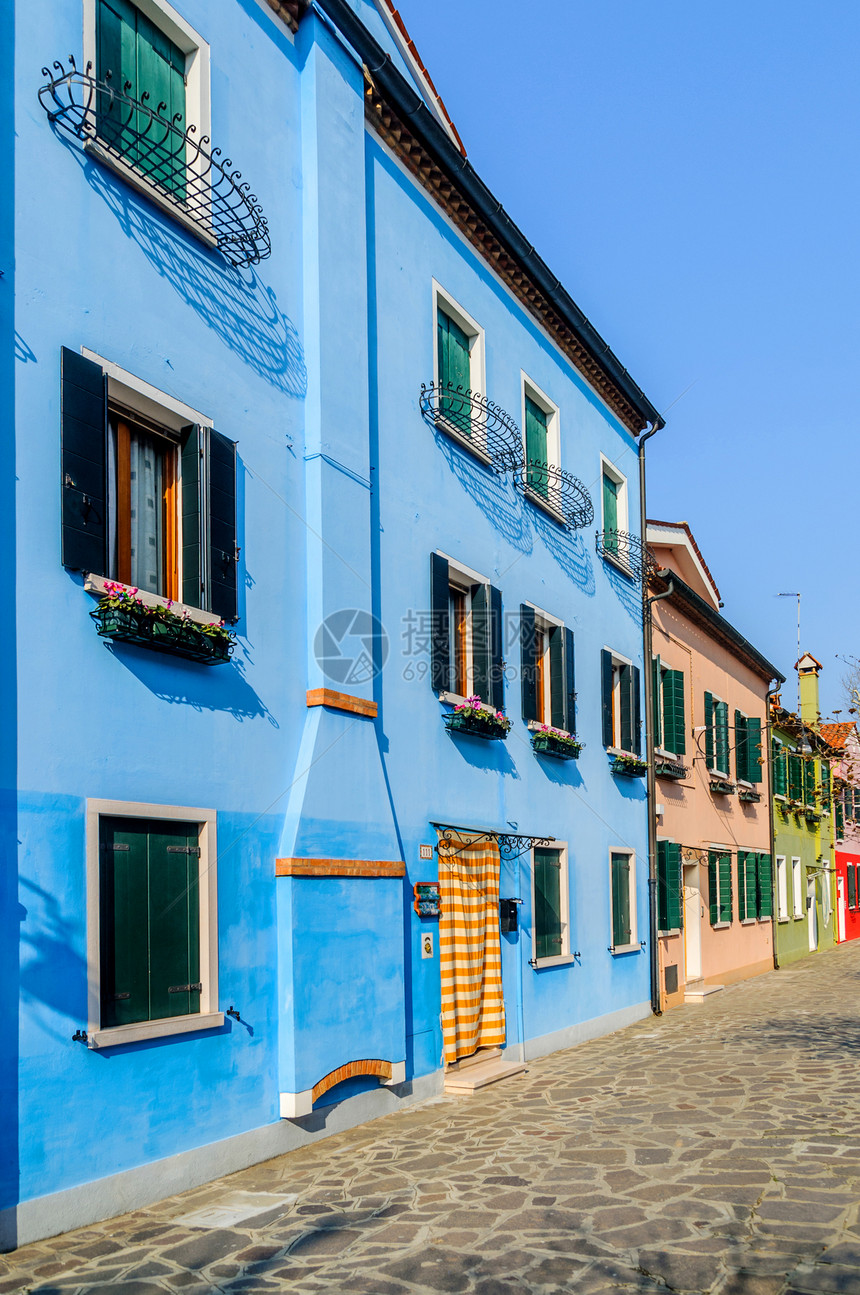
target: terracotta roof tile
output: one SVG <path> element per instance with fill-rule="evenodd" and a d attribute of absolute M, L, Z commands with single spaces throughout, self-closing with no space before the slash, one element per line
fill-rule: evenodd
<path fill-rule="evenodd" d="M 856 726 L 853 722 L 839 722 L 841 723 L 824 724 L 820 725 L 820 731 L 828 745 L 838 750 L 844 749 L 847 739 Z"/>

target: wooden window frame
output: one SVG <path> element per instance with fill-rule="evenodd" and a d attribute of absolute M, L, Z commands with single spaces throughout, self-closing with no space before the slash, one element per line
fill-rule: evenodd
<path fill-rule="evenodd" d="M 530 855 L 531 861 L 530 876 L 532 927 L 530 934 L 532 955 L 531 964 L 535 970 L 569 964 L 575 960 L 570 951 L 570 887 L 568 842 L 555 840 L 548 848 L 560 854 L 559 867 L 559 904 L 561 912 L 561 952 L 557 955 L 538 958 L 537 953 L 537 937 L 534 918 L 536 910 L 535 861 L 534 847 Z"/>
<path fill-rule="evenodd" d="M 86 806 L 87 942 L 88 1018 L 87 1039 L 89 1047 L 98 1049 L 219 1027 L 224 1024 L 224 1014 L 218 1010 L 217 845 L 216 810 L 98 799 L 87 799 Z M 101 1024 L 101 930 L 100 859 L 101 833 L 100 821 L 103 817 L 135 819 L 153 822 L 176 821 L 197 823 L 200 850 L 199 871 L 200 920 L 199 924 L 201 992 L 199 1013 L 104 1028 Z"/>
<path fill-rule="evenodd" d="M 161 592 L 147 591 L 156 597 L 175 603 L 181 602 L 181 547 L 180 444 L 167 430 L 136 423 L 134 410 L 128 412 L 108 402 L 108 415 L 114 426 L 116 438 L 116 481 L 108 483 L 108 498 L 114 493 L 114 512 L 116 521 L 117 569 L 112 578 L 127 586 L 132 585 L 130 544 L 131 540 L 130 423 L 156 441 L 163 442 L 162 462 L 163 482 L 161 506 L 162 550 Z"/>

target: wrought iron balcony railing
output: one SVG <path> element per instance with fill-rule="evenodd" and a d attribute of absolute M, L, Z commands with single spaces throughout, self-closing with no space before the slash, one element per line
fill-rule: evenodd
<path fill-rule="evenodd" d="M 658 563 L 647 545 L 637 536 L 628 532 L 614 529 L 596 531 L 596 550 L 599 556 L 609 559 L 622 569 L 631 579 L 641 582 L 658 569 Z"/>
<path fill-rule="evenodd" d="M 420 406 L 422 415 L 432 428 L 446 432 L 472 450 L 498 474 L 515 470 L 520 459 L 521 434 L 517 425 L 504 410 L 479 393 L 455 385 L 433 382 L 421 385 Z"/>
<path fill-rule="evenodd" d="M 591 498 L 584 484 L 572 474 L 562 469 L 539 460 L 520 460 L 514 475 L 515 482 L 524 493 L 546 509 L 563 525 L 572 530 L 581 529 L 590 525 L 594 519 L 594 510 Z"/>
<path fill-rule="evenodd" d="M 171 118 L 163 115 L 167 104 L 150 105 L 148 91 L 137 100 L 128 94 L 131 83 L 113 87 L 109 76 L 103 81 L 95 80 L 90 62 L 81 73 L 70 56 L 68 69 L 58 62 L 41 70 L 48 80 L 37 93 L 50 121 L 129 178 L 140 178 L 157 199 L 211 244 L 215 244 L 228 261 L 237 266 L 255 264 L 271 254 L 269 230 L 259 202 L 229 158 L 222 158 L 220 149 L 212 147 L 208 136 L 197 137 L 195 125 L 181 126 L 181 113 Z"/>

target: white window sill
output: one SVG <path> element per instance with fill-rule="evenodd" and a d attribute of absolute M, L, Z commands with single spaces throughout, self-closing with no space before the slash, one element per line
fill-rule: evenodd
<path fill-rule="evenodd" d="M 658 929 L 658 936 L 662 937 L 665 936 L 675 936 L 681 934 L 681 927 L 676 928 L 662 929 Z"/>
<path fill-rule="evenodd" d="M 100 1049 L 169 1036 L 218 1028 L 224 1025 L 224 1014 L 220 1012 L 209 1012 L 171 1018 L 166 1018 L 91 1031 L 88 1036 L 88 1047 Z"/>
<path fill-rule="evenodd" d="M 560 525 L 567 526 L 567 520 L 563 513 L 531 486 L 525 484 L 523 488 L 525 496 L 529 501 L 549 516 Z"/>
<path fill-rule="evenodd" d="M 605 551 L 601 554 L 603 561 L 614 567 L 620 572 L 629 580 L 636 582 L 636 575 L 629 567 L 617 558 Z"/>
<path fill-rule="evenodd" d="M 792 919 L 788 916 L 779 916 L 777 919 L 778 924 L 788 924 Z"/>
<path fill-rule="evenodd" d="M 552 735 L 563 735 L 575 740 L 575 735 L 569 731 L 562 728 L 555 729 L 551 724 L 545 726 L 550 730 Z M 541 721 L 529 720 L 527 723 L 528 730 L 534 732 L 540 732 L 544 731 L 544 725 Z"/>
<path fill-rule="evenodd" d="M 605 748 L 608 754 L 614 757 L 620 757 L 638 760 L 642 760 L 645 758 L 633 752 L 614 747 L 609 747 Z"/>
<path fill-rule="evenodd" d="M 466 702 L 468 698 L 446 691 L 442 691 L 437 694 L 439 701 L 448 704 L 455 706 Z M 498 713 L 496 709 L 489 702 L 480 701 L 480 707 L 494 715 Z"/>
<path fill-rule="evenodd" d="M 610 951 L 613 956 L 626 954 L 634 952 L 638 953 L 642 952 L 641 945 L 637 942 L 632 942 L 626 945 L 610 947 Z"/>
<path fill-rule="evenodd" d="M 167 608 L 170 603 L 170 610 L 179 616 L 187 615 L 190 620 L 203 625 L 219 625 L 221 618 L 216 614 L 175 601 L 138 589 L 133 596 L 147 606 Z M 121 590 L 130 592 L 135 588 L 93 573 L 86 573 L 84 587 L 87 592 L 100 598 L 108 595 L 107 585 L 112 584 Z"/>
<path fill-rule="evenodd" d="M 676 763 L 683 763 L 683 757 L 662 748 L 655 748 L 655 757 Z"/>
<path fill-rule="evenodd" d="M 468 452 L 486 467 L 493 467 L 493 461 L 482 446 L 468 437 L 453 424 L 448 421 L 443 415 L 437 413 L 434 424 L 437 430 L 442 432 Z"/>
<path fill-rule="evenodd" d="M 575 960 L 574 956 L 568 954 L 551 957 L 536 959 L 535 962 L 534 970 L 540 970 L 551 967 L 574 964 Z"/>
<path fill-rule="evenodd" d="M 105 151 L 95 139 L 87 139 L 84 145 L 84 150 L 125 181 L 133 188 L 144 195 L 163 212 L 175 220 L 185 229 L 209 248 L 218 249 L 218 240 L 206 231 L 205 227 L 184 214 L 177 206 L 167 200 L 162 191 L 135 168 Z"/>
<path fill-rule="evenodd" d="M 743 926 L 755 926 L 760 919 L 756 918 L 746 918 L 742 919 L 740 924 Z"/>
<path fill-rule="evenodd" d="M 712 924 L 712 929 L 717 930 L 730 929 L 733 924 L 732 922 L 721 921 L 716 923 Z"/>

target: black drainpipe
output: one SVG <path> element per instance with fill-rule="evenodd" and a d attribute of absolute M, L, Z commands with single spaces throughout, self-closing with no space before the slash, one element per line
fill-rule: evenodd
<path fill-rule="evenodd" d="M 770 851 L 772 875 L 772 957 L 774 969 L 779 969 L 777 946 L 778 894 L 776 871 L 775 836 L 775 813 L 773 783 L 772 750 L 772 711 L 771 700 L 780 690 L 781 685 L 777 683 L 769 688 L 766 694 L 766 750 L 762 752 L 762 758 L 766 760 L 768 775 L 768 802 Z"/>

